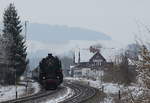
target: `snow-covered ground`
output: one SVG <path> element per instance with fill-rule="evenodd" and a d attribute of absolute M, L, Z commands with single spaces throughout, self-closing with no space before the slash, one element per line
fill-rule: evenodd
<path fill-rule="evenodd" d="M 105 92 L 107 96 L 106 97 L 102 103 L 114 103 L 113 100 L 114 97 L 112 96 L 116 96 L 114 95 L 118 96 L 119 89 L 121 92 L 122 93 L 128 92 L 128 96 L 129 94 L 130 96 L 129 91 L 133 97 L 136 98 L 140 95 L 142 94 L 142 90 L 143 88 L 138 85 L 134 84 L 133 84 L 130 86 L 125 86 L 120 84 L 114 83 L 102 83 L 101 85 L 100 81 L 97 80 L 95 81 L 84 78 L 72 78 L 68 77 L 64 79 L 71 80 L 81 81 L 93 87 L 100 89 L 101 89 L 103 85 L 104 89 L 104 94 Z M 127 96 L 125 95 L 123 98 L 124 98 Z"/>
<path fill-rule="evenodd" d="M 16 98 L 16 87 L 14 86 L 4 86 L 6 87 L 1 86 L 0 89 L 0 99 L 1 103 L 3 101 L 14 99 Z M 24 86 L 17 86 L 18 96 L 19 94 L 19 96 L 24 94 L 25 88 Z"/>
<path fill-rule="evenodd" d="M 40 86 L 37 82 L 33 82 L 32 84 L 31 82 L 31 86 L 34 90 L 33 94 L 35 94 L 39 92 L 40 90 Z"/>
<path fill-rule="evenodd" d="M 64 79 L 71 80 L 76 80 L 81 81 L 85 83 L 91 85 L 89 86 L 94 87 L 100 89 L 102 86 L 103 84 L 104 88 L 104 92 L 107 93 L 111 94 L 115 94 L 121 89 L 119 88 L 123 86 L 121 85 L 119 86 L 118 84 L 110 83 L 103 83 L 101 86 L 101 83 L 97 80 L 95 81 L 84 78 L 72 78 L 68 77 Z"/>
<path fill-rule="evenodd" d="M 28 92 L 26 92 L 26 88 L 27 87 L 18 85 L 17 87 L 18 97 L 20 97 L 32 95 L 38 93 L 40 91 L 40 87 L 38 83 L 36 82 L 31 82 L 29 83 Z M 16 87 L 14 86 L 0 86 L 0 102 L 9 100 L 17 98 L 16 97 Z M 57 96 L 51 96 L 53 97 L 49 100 L 42 102 L 45 103 L 55 103 L 60 102 L 66 99 L 71 97 L 74 93 L 73 90 L 68 87 L 66 87 L 66 88 L 63 92 L 56 95 Z M 20 82 L 20 84 L 24 85 L 27 83 L 23 82 Z"/>
<path fill-rule="evenodd" d="M 51 98 L 51 100 L 47 100 L 46 102 L 43 103 L 57 103 L 63 101 L 68 98 L 69 98 L 74 94 L 73 90 L 68 87 L 65 87 L 68 89 L 63 93 L 61 93 L 55 97 Z"/>
<path fill-rule="evenodd" d="M 0 86 L 0 102 L 9 100 L 17 98 L 16 97 L 16 86 Z M 29 87 L 28 88 L 29 90 L 33 89 L 33 92 L 29 95 L 32 95 L 38 92 L 39 92 L 40 88 L 39 84 L 36 82 L 32 83 L 29 83 Z M 17 85 L 17 89 L 18 97 L 21 97 L 26 96 L 26 87 L 25 86 Z M 26 83 L 22 83 L 20 84 L 24 84 Z"/>

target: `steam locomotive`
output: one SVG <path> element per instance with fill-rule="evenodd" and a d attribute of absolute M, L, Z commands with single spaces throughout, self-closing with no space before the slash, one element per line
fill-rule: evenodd
<path fill-rule="evenodd" d="M 32 73 L 32 77 L 37 80 L 38 80 L 40 84 L 41 84 L 43 88 L 47 90 L 50 89 L 56 89 L 63 81 L 63 75 L 61 67 L 61 61 L 57 58 L 59 57 L 55 57 L 51 55 L 53 54 L 48 54 L 48 56 L 44 58 L 40 61 L 39 65 Z"/>

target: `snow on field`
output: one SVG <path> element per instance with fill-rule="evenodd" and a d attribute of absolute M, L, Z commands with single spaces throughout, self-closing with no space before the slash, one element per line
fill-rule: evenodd
<path fill-rule="evenodd" d="M 117 94 L 120 89 L 118 85 L 118 84 L 109 83 L 105 83 L 104 86 L 104 92 L 110 94 Z"/>
<path fill-rule="evenodd" d="M 16 97 L 16 86 L 0 86 L 0 102 L 9 100 L 17 98 Z M 32 95 L 39 92 L 40 91 L 40 87 L 38 83 L 36 82 L 32 82 L 34 83 L 29 83 L 29 87 L 28 88 L 29 90 L 34 89 L 34 91 L 29 95 Z M 17 88 L 18 97 L 21 97 L 26 95 L 26 90 L 25 86 L 18 85 Z M 27 83 L 23 82 L 20 82 L 20 84 L 24 85 Z"/>
<path fill-rule="evenodd" d="M 66 93 L 61 94 L 60 92 L 60 95 L 58 95 L 50 100 L 46 102 L 43 103 L 57 103 L 63 101 L 68 98 L 69 98 L 74 94 L 73 90 L 68 87 L 65 87 L 68 89 L 64 92 Z"/>
<path fill-rule="evenodd" d="M 104 91 L 105 93 L 114 94 L 118 93 L 119 90 L 127 90 L 127 88 L 132 91 L 134 90 L 135 91 L 139 91 L 141 88 L 137 85 L 132 85 L 127 87 L 120 84 L 114 83 L 102 83 L 102 86 L 101 84 L 99 80 L 94 80 L 96 81 L 84 78 L 76 78 L 68 77 L 64 79 L 71 80 L 75 80 L 84 82 L 88 84 L 93 87 L 100 89 L 102 87 L 103 84 L 104 88 Z"/>
<path fill-rule="evenodd" d="M 113 83 L 103 83 L 102 85 L 101 85 L 100 81 L 97 80 L 95 81 L 84 78 L 72 78 L 68 77 L 64 79 L 71 80 L 76 80 L 84 82 L 88 84 L 92 87 L 98 88 L 98 89 L 102 88 L 102 87 L 103 84 L 104 90 L 105 93 L 114 94 L 119 93 L 117 92 L 121 89 L 119 88 L 124 86 Z"/>
<path fill-rule="evenodd" d="M 112 97 L 108 97 L 103 99 L 105 100 L 99 103 L 114 103 L 113 100 L 113 98 Z"/>
<path fill-rule="evenodd" d="M 1 86 L 0 89 L 0 102 L 8 100 L 15 99 L 16 97 L 16 87 L 14 86 L 7 86 L 5 87 Z M 23 95 L 24 91 L 25 91 L 25 87 L 23 86 L 17 86 L 18 95 Z"/>
<path fill-rule="evenodd" d="M 100 81 L 97 80 L 95 81 L 84 78 L 72 78 L 68 77 L 64 79 L 69 80 L 74 80 L 84 82 L 89 85 L 96 88 L 101 89 L 103 84 L 104 89 L 104 93 L 108 94 L 107 95 L 107 96 L 102 103 L 113 103 L 113 99 L 112 95 L 116 95 L 117 96 L 120 89 L 121 93 L 127 92 L 128 93 L 129 93 L 130 92 L 134 98 L 136 98 L 142 94 L 144 92 L 141 90 L 145 89 L 139 86 L 140 85 L 133 84 L 130 86 L 125 86 L 120 84 L 114 83 L 102 83 L 102 86 L 100 82 Z M 126 94 L 128 95 L 130 94 L 128 94 Z"/>
<path fill-rule="evenodd" d="M 31 83 L 33 89 L 34 87 L 34 93 L 32 94 L 35 94 L 39 92 L 40 90 L 40 86 L 37 82 L 32 82 L 34 83 Z"/>

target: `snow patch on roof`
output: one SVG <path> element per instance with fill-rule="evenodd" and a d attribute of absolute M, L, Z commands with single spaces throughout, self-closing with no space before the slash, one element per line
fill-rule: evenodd
<path fill-rule="evenodd" d="M 89 62 L 89 61 L 94 55 L 94 53 L 93 53 L 88 50 L 79 50 L 79 49 L 75 51 L 75 63 L 78 63 L 79 55 L 80 52 L 80 62 Z"/>
<path fill-rule="evenodd" d="M 100 52 L 102 56 L 106 59 L 106 61 L 110 62 L 115 61 L 116 57 L 120 55 L 123 51 L 121 49 L 113 48 L 101 48 Z M 84 49 L 76 49 L 75 52 L 75 63 L 78 63 L 79 57 L 79 51 L 80 53 L 80 62 L 89 62 L 89 60 L 96 54 L 91 52 L 87 49 L 82 50 Z"/>
<path fill-rule="evenodd" d="M 116 57 L 120 57 L 118 56 L 124 51 L 119 48 L 102 48 L 101 51 L 102 56 L 104 56 L 104 58 L 108 61 L 106 62 L 110 62 L 115 61 Z"/>

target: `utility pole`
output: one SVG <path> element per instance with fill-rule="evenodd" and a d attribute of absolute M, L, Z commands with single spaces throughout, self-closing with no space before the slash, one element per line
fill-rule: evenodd
<path fill-rule="evenodd" d="M 27 96 L 28 94 L 28 75 L 27 77 L 28 73 L 28 68 L 27 66 L 25 73 L 26 87 L 25 85 Z M 25 21 L 25 35 L 24 39 L 25 37 L 25 43 L 27 40 L 27 25 L 28 21 Z"/>
<path fill-rule="evenodd" d="M 15 74 L 15 85 L 16 89 L 15 87 L 16 93 L 16 100 L 18 98 L 17 85 L 17 65 L 16 67 L 17 63 L 15 63 L 14 59 L 13 61 L 14 68 Z M 15 55 L 18 56 L 20 55 Z"/>
<path fill-rule="evenodd" d="M 28 23 L 30 22 L 26 20 L 25 23 L 24 27 L 25 25 L 25 32 L 24 30 L 25 33 L 24 38 L 26 43 L 27 39 L 27 23 Z M 26 78 L 28 74 L 28 68 L 26 68 Z"/>
<path fill-rule="evenodd" d="M 16 100 L 18 98 L 17 87 L 17 75 L 16 71 L 17 72 L 15 67 L 15 84 L 16 96 Z"/>
<path fill-rule="evenodd" d="M 30 21 L 25 21 L 25 43 L 27 39 L 27 23 Z"/>

